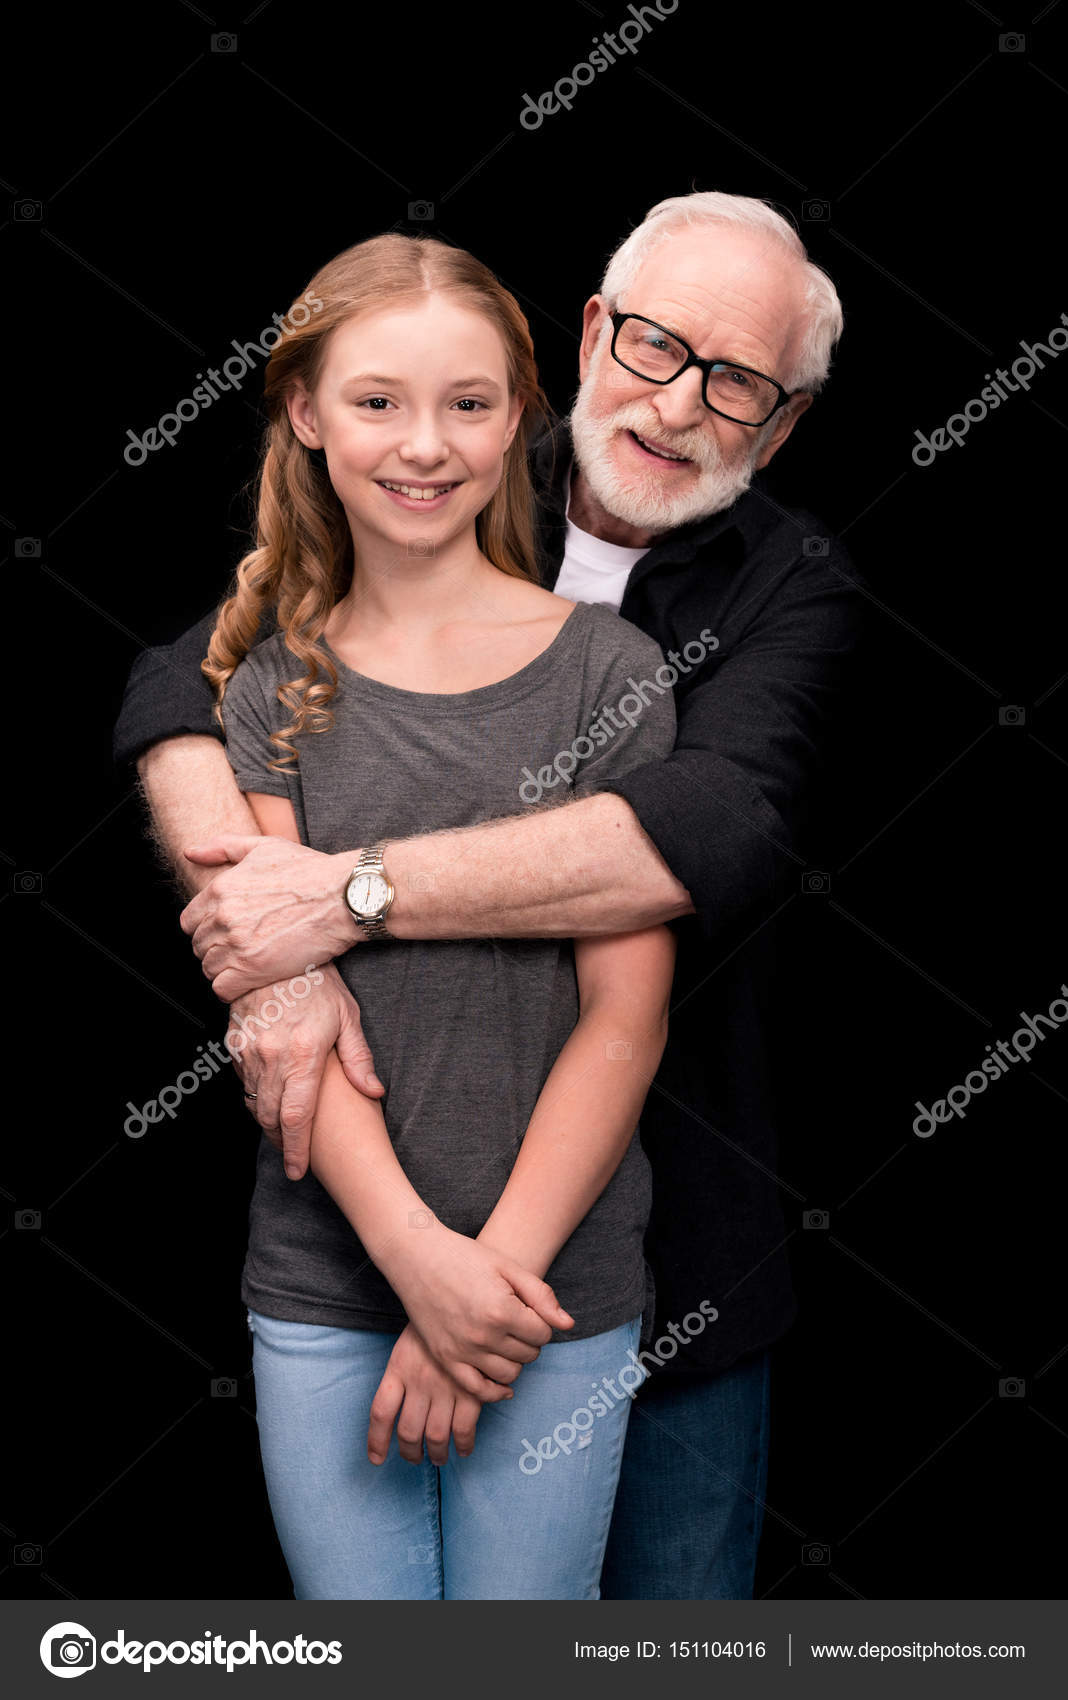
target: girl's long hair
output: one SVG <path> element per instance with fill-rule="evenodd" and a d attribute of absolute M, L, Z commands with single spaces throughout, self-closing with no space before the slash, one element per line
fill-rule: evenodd
<path fill-rule="evenodd" d="M 327 651 L 317 643 L 331 611 L 353 582 L 354 549 L 345 511 L 331 484 L 322 452 L 309 450 L 294 433 L 286 404 L 300 381 L 310 395 L 319 381 L 331 332 L 357 314 L 385 306 L 416 306 L 434 292 L 484 315 L 497 327 L 505 346 L 510 394 L 525 402 L 518 428 L 505 454 L 502 481 L 475 523 L 478 548 L 497 568 L 511 576 L 539 583 L 534 540 L 533 497 L 526 457 L 536 429 L 550 420 L 548 405 L 538 377 L 529 328 L 517 301 L 475 256 L 433 238 L 386 234 L 352 246 L 325 264 L 284 318 L 265 370 L 264 406 L 268 420 L 256 480 L 256 546 L 239 561 L 227 595 L 220 605 L 202 671 L 215 689 L 214 716 L 222 726 L 221 706 L 230 677 L 255 642 L 262 615 L 271 610 L 287 646 L 305 670 L 278 687 L 277 698 L 293 715 L 291 723 L 270 738 L 281 754 L 267 765 L 276 770 L 293 771 L 298 754 L 290 739 L 305 730 L 321 732 L 333 726 L 337 671 Z"/>

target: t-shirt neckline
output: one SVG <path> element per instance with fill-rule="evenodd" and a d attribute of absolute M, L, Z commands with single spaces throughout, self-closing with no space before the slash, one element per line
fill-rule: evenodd
<path fill-rule="evenodd" d="M 413 706 L 444 709 L 487 706 L 522 694 L 554 669 L 574 645 L 584 614 L 588 614 L 592 604 L 577 601 L 546 648 L 513 674 L 487 685 L 460 692 L 419 692 L 396 686 L 369 677 L 350 667 L 336 652 L 322 633 L 317 640 L 327 652 L 337 668 L 340 676 L 368 694 Z"/>

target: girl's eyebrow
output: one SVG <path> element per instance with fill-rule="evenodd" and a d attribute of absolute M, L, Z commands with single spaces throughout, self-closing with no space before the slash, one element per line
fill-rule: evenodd
<path fill-rule="evenodd" d="M 403 380 L 396 377 L 375 373 L 364 372 L 352 375 L 345 380 L 346 384 L 356 384 L 365 382 L 387 386 L 403 387 Z M 452 380 L 447 387 L 454 388 L 462 388 L 480 385 L 500 389 L 497 381 L 484 374 Z"/>

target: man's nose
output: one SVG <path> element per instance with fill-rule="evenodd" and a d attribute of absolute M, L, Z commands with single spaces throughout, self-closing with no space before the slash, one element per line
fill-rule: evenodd
<path fill-rule="evenodd" d="M 702 374 L 696 369 L 690 369 L 669 384 L 660 386 L 649 396 L 665 429 L 669 431 L 691 430 L 704 424 L 712 418 L 702 399 Z"/>

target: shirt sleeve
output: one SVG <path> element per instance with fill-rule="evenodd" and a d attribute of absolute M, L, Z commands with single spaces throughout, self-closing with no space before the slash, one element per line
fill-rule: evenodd
<path fill-rule="evenodd" d="M 867 624 L 862 581 L 840 545 L 832 559 L 804 559 L 779 588 L 765 597 L 742 630 L 727 633 L 691 682 L 682 681 L 676 691 L 677 735 L 674 750 L 593 785 L 624 797 L 677 879 L 688 889 L 703 933 L 713 940 L 729 926 L 762 914 L 795 880 L 799 883 L 805 865 L 798 844 L 811 779 L 822 763 L 835 720 L 854 680 Z"/>
<path fill-rule="evenodd" d="M 279 703 L 271 700 L 270 673 L 247 656 L 238 666 L 228 683 L 222 706 L 225 734 L 225 750 L 241 792 L 258 792 L 291 798 L 294 780 L 267 765 L 281 753 L 277 745 L 271 743 L 271 733 L 289 722 L 280 718 L 284 711 Z"/>
<path fill-rule="evenodd" d="M 120 711 L 113 730 L 112 749 L 114 763 L 118 766 L 133 762 L 153 744 L 165 738 L 183 734 L 203 734 L 222 740 L 222 731 L 213 715 L 214 692 L 200 669 L 217 619 L 215 609 L 171 644 L 147 649 L 137 658 L 129 674 Z M 255 642 L 269 636 L 274 627 L 264 619 L 260 625 Z"/>
<path fill-rule="evenodd" d="M 665 657 L 656 643 L 638 628 L 616 617 L 621 630 L 618 651 L 604 673 L 584 741 L 578 738 L 573 748 L 577 763 L 571 789 L 575 798 L 615 787 L 615 781 L 626 774 L 666 758 L 674 747 L 676 736 L 676 712 L 671 684 L 658 682 L 656 672 L 665 667 Z"/>

